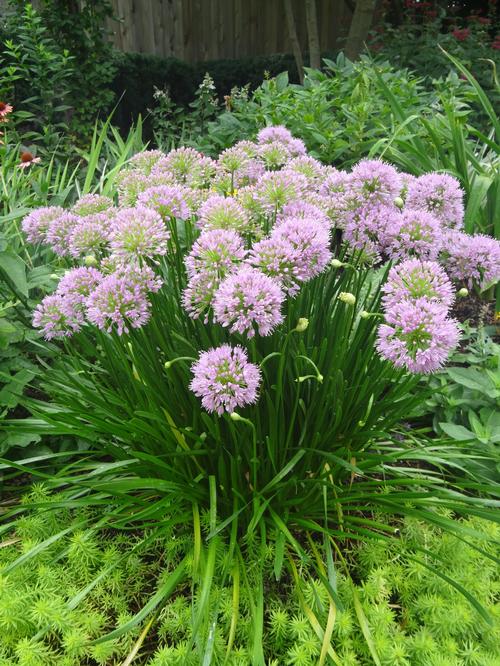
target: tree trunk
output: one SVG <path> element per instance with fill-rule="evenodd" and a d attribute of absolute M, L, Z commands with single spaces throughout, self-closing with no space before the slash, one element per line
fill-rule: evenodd
<path fill-rule="evenodd" d="M 362 50 L 371 26 L 376 5 L 376 0 L 357 0 L 348 35 L 345 48 L 345 53 L 346 57 L 353 61 L 358 58 Z"/>
<path fill-rule="evenodd" d="M 297 34 L 295 21 L 292 4 L 291 0 L 284 0 L 284 4 L 287 23 L 289 36 L 297 68 L 300 83 L 302 84 L 304 79 L 303 60 L 299 42 Z"/>
<path fill-rule="evenodd" d="M 321 60 L 319 34 L 318 27 L 316 7 L 316 0 L 305 0 L 307 26 L 309 47 L 310 67 L 316 69 L 320 69 L 321 65 Z"/>

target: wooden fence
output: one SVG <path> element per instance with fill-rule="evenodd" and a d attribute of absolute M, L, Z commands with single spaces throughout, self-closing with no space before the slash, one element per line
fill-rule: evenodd
<path fill-rule="evenodd" d="M 118 49 L 153 54 L 166 57 L 173 56 L 191 62 L 215 59 L 227 59 L 248 56 L 292 52 L 285 17 L 283 0 L 112 0 L 117 21 L 110 22 L 113 42 Z M 351 18 L 351 12 L 344 0 L 317 0 L 317 11 L 321 50 L 331 50 L 336 47 L 339 35 L 343 34 Z M 293 0 L 293 5 L 298 36 L 303 51 L 308 50 L 304 0 Z"/>

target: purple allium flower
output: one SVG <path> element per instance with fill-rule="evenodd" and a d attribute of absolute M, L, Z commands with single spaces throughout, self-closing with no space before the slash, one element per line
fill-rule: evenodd
<path fill-rule="evenodd" d="M 97 269 L 90 267 L 79 267 L 67 271 L 59 282 L 56 293 L 70 301 L 76 305 L 84 305 L 89 295 L 103 279 L 102 273 Z"/>
<path fill-rule="evenodd" d="M 261 161 L 256 158 L 257 146 L 250 142 L 242 141 L 232 147 L 225 150 L 220 154 L 217 162 L 219 175 L 219 180 L 227 176 L 229 187 L 226 189 L 229 191 L 233 188 L 239 188 L 256 182 L 260 176 L 264 173 L 265 168 Z"/>
<path fill-rule="evenodd" d="M 293 135 L 291 133 L 286 127 L 282 126 L 269 126 L 271 127 L 266 127 L 260 130 L 257 135 L 257 140 L 258 144 L 262 145 L 267 143 L 280 142 L 286 145 L 293 139 Z"/>
<path fill-rule="evenodd" d="M 358 200 L 358 205 L 369 204 L 392 204 L 395 197 L 400 194 L 402 187 L 402 177 L 394 167 L 380 160 L 374 159 L 372 160 L 363 160 L 354 166 L 349 177 L 348 191 Z"/>
<path fill-rule="evenodd" d="M 275 226 L 279 226 L 291 218 L 311 219 L 322 224 L 326 229 L 330 229 L 331 225 L 330 219 L 323 209 L 319 206 L 304 200 L 300 200 L 285 205 L 281 211 L 277 216 Z"/>
<path fill-rule="evenodd" d="M 139 171 L 131 170 L 125 170 L 118 174 L 117 179 L 117 184 L 119 196 L 119 202 L 121 206 L 129 207 L 134 206 L 140 193 L 152 187 L 159 186 L 171 186 L 176 184 L 172 176 L 166 173 L 161 173 L 147 176 Z"/>
<path fill-rule="evenodd" d="M 110 218 L 104 213 L 96 213 L 80 219 L 80 221 L 71 232 L 69 236 L 68 243 L 69 252 L 73 257 L 77 257 L 88 254 L 100 254 L 106 247 L 109 241 L 109 236 Z"/>
<path fill-rule="evenodd" d="M 304 155 L 306 154 L 306 149 L 304 143 L 299 139 L 295 139 L 289 130 L 282 126 L 273 126 L 261 129 L 257 136 L 257 141 L 259 145 L 263 145 L 278 142 L 287 147 L 292 157 Z"/>
<path fill-rule="evenodd" d="M 453 302 L 454 298 L 453 287 L 450 280 L 441 266 L 435 262 L 416 259 L 409 259 L 391 268 L 387 281 L 382 290 L 384 294 L 382 300 L 386 308 L 390 308 L 394 305 L 404 300 L 414 302 L 420 299 L 425 299 L 430 302 L 440 304 L 447 310 Z"/>
<path fill-rule="evenodd" d="M 146 265 L 139 265 L 125 257 L 126 263 L 115 262 L 114 271 L 115 276 L 127 279 L 129 284 L 135 289 L 137 287 L 145 294 L 158 292 L 163 284 L 162 279 L 156 275 L 153 269 Z"/>
<path fill-rule="evenodd" d="M 387 229 L 386 238 L 386 251 L 390 258 L 400 260 L 410 256 L 414 256 L 423 259 L 436 260 L 443 243 L 443 236 L 439 220 L 432 214 L 424 210 L 405 208 L 398 218 L 400 223 L 399 229 L 395 225 Z"/>
<path fill-rule="evenodd" d="M 349 186 L 350 175 L 346 172 L 337 170 L 332 167 L 328 169 L 328 173 L 319 188 L 319 196 L 324 202 L 322 206 L 336 227 L 344 228 L 348 218 L 348 212 L 357 207 L 356 200 Z"/>
<path fill-rule="evenodd" d="M 70 250 L 69 241 L 74 230 L 82 221 L 80 217 L 70 212 L 65 212 L 54 219 L 49 225 L 46 234 L 46 241 L 52 248 L 55 253 L 61 256 L 68 255 Z"/>
<path fill-rule="evenodd" d="M 26 236 L 28 241 L 32 243 L 46 242 L 46 235 L 48 228 L 53 221 L 65 213 L 64 209 L 58 206 L 50 206 L 36 209 L 29 213 L 22 221 L 22 229 Z"/>
<path fill-rule="evenodd" d="M 291 154 L 286 145 L 278 141 L 265 143 L 258 147 L 258 155 L 268 170 L 277 170 L 281 168 L 291 160 Z"/>
<path fill-rule="evenodd" d="M 232 413 L 236 408 L 255 403 L 258 397 L 258 390 L 261 379 L 261 372 L 257 365 L 249 362 L 246 351 L 240 346 L 233 347 L 227 344 L 201 353 L 199 359 L 192 366 L 193 379 L 190 384 L 190 388 L 196 396 L 201 398 L 203 407 L 210 412 L 216 412 L 219 416 L 226 412 Z"/>
<path fill-rule="evenodd" d="M 253 246 L 248 260 L 250 264 L 258 268 L 264 273 L 278 280 L 287 294 L 294 295 L 299 291 L 300 283 L 310 280 L 323 271 L 331 260 L 332 256 L 329 250 L 330 237 L 328 228 L 314 219 L 290 218 L 279 226 L 275 227 L 270 237 L 260 241 Z"/>
<path fill-rule="evenodd" d="M 375 262 L 379 261 L 385 247 L 387 236 L 391 237 L 395 229 L 399 229 L 401 213 L 394 206 L 372 206 L 368 205 L 348 214 L 346 218 L 344 233 L 344 239 L 352 250 L 360 251 L 369 259 Z"/>
<path fill-rule="evenodd" d="M 287 165 L 287 170 L 294 171 L 303 175 L 304 175 L 311 184 L 318 184 L 325 178 L 326 174 L 324 167 L 319 161 L 312 157 L 303 155 L 305 156 L 296 157 L 289 161 Z"/>
<path fill-rule="evenodd" d="M 482 289 L 500 280 L 500 242 L 492 237 L 484 235 L 470 235 L 460 232 L 450 231 L 447 235 L 445 242 L 445 253 L 443 259 L 444 266 L 451 278 L 463 281 L 471 288 L 475 282 Z"/>
<path fill-rule="evenodd" d="M 135 154 L 129 161 L 129 165 L 132 169 L 140 172 L 147 176 L 159 160 L 165 157 L 165 154 L 160 150 L 147 150 Z"/>
<path fill-rule="evenodd" d="M 243 207 L 235 199 L 216 194 L 208 197 L 206 201 L 201 205 L 198 211 L 198 218 L 197 225 L 203 229 L 232 229 L 243 233 L 249 231 L 249 216 Z"/>
<path fill-rule="evenodd" d="M 93 194 L 87 194 L 79 199 L 71 208 L 71 212 L 77 215 L 84 217 L 106 211 L 113 207 L 113 202 L 111 198 L 103 195 Z"/>
<path fill-rule="evenodd" d="M 119 335 L 129 330 L 129 326 L 136 329 L 148 322 L 150 316 L 149 303 L 145 291 L 140 284 L 136 284 L 129 276 L 112 274 L 105 277 L 90 295 L 87 301 L 87 316 L 88 320 L 102 330 L 109 332 L 115 327 Z"/>
<path fill-rule="evenodd" d="M 379 353 L 383 358 L 390 361 L 397 367 L 404 367 L 411 372 L 427 374 L 436 371 L 444 364 L 450 353 L 456 346 L 460 337 L 458 325 L 456 321 L 447 317 L 447 311 L 442 305 L 423 298 L 412 302 L 404 300 L 398 303 L 393 303 L 386 313 L 385 318 L 386 322 L 379 327 L 376 346 Z"/>
<path fill-rule="evenodd" d="M 215 161 L 192 148 L 182 147 L 173 150 L 159 160 L 155 165 L 152 171 L 152 175 L 156 175 L 166 173 L 171 175 L 176 182 L 193 187 L 200 188 L 207 187 L 211 179 L 216 173 L 216 163 Z"/>
<path fill-rule="evenodd" d="M 84 318 L 81 309 L 77 307 L 73 300 L 57 293 L 45 297 L 40 304 L 36 306 L 33 315 L 33 323 L 34 327 L 42 329 L 42 333 L 47 340 L 70 336 L 75 332 L 79 331 L 84 323 Z"/>
<path fill-rule="evenodd" d="M 192 319 L 197 319 L 204 314 L 204 323 L 208 323 L 210 307 L 212 307 L 214 296 L 220 285 L 222 278 L 215 273 L 204 271 L 191 276 L 182 296 L 182 305 Z"/>
<path fill-rule="evenodd" d="M 162 218 L 165 221 L 172 217 L 184 220 L 190 216 L 191 212 L 189 207 L 186 202 L 187 188 L 180 185 L 164 185 L 160 186 L 151 187 L 138 194 L 137 201 L 137 205 L 146 207 L 155 210 Z"/>
<path fill-rule="evenodd" d="M 241 266 L 236 272 L 229 275 L 220 285 L 215 295 L 213 305 L 215 320 L 225 327 L 230 327 L 230 332 L 247 333 L 248 337 L 254 337 L 256 327 L 259 334 L 264 336 L 270 334 L 275 327 L 283 321 L 281 309 L 285 296 L 278 282 L 253 267 L 247 266 Z"/>
<path fill-rule="evenodd" d="M 272 172 L 267 173 L 261 178 L 254 191 L 254 199 L 266 214 L 270 214 L 277 213 L 288 203 L 299 200 L 307 194 L 309 186 L 307 179 L 301 174 L 285 170 L 284 171 Z"/>
<path fill-rule="evenodd" d="M 170 235 L 160 215 L 154 210 L 143 207 L 121 209 L 112 223 L 110 234 L 110 245 L 114 253 L 121 256 L 150 258 L 167 253 L 167 242 Z"/>
<path fill-rule="evenodd" d="M 230 229 L 209 229 L 201 233 L 185 260 L 187 272 L 190 277 L 202 272 L 223 277 L 245 258 L 246 254 L 242 238 L 234 231 Z"/>
<path fill-rule="evenodd" d="M 461 228 L 463 224 L 464 209 L 463 198 L 463 192 L 457 179 L 447 174 L 435 173 L 427 173 L 409 182 L 406 199 L 406 207 L 424 209 L 436 216 L 445 226 L 452 228 Z"/>

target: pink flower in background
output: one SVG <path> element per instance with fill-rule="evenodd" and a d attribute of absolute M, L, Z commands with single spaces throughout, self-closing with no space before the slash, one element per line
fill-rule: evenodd
<path fill-rule="evenodd" d="M 0 101 L 0 122 L 6 122 L 9 114 L 13 111 L 13 106 L 7 103 Z"/>
<path fill-rule="evenodd" d="M 201 399 L 203 407 L 208 411 L 221 415 L 225 412 L 231 413 L 238 407 L 242 407 L 256 402 L 258 397 L 258 391 L 261 379 L 261 373 L 258 366 L 248 361 L 247 353 L 242 347 L 225 344 L 217 348 L 213 348 L 200 354 L 198 361 L 192 365 L 191 369 L 193 376 L 190 387 L 194 394 Z"/>
<path fill-rule="evenodd" d="M 41 162 L 41 158 L 35 157 L 30 151 L 25 151 L 20 153 L 20 162 L 17 166 L 22 169 L 28 169 L 31 165 L 36 164 Z"/>
<path fill-rule="evenodd" d="M 447 174 L 441 173 L 428 173 L 411 180 L 408 184 L 406 200 L 406 208 L 426 210 L 439 219 L 441 223 L 450 228 L 459 228 L 463 227 L 464 206 L 463 201 L 464 193 L 457 179 Z"/>
<path fill-rule="evenodd" d="M 460 29 L 456 27 L 455 27 L 452 32 L 453 37 L 459 41 L 463 42 L 464 41 L 470 36 L 470 29 L 468 28 Z"/>
<path fill-rule="evenodd" d="M 463 281 L 471 288 L 475 282 L 480 288 L 484 288 L 500 279 L 500 241 L 489 236 L 479 234 L 475 235 L 470 235 L 463 233 L 449 233 L 446 240 L 443 262 L 446 269 L 451 278 Z"/>

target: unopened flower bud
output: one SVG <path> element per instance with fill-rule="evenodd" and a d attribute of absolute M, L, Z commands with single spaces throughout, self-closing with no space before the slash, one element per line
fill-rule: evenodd
<path fill-rule="evenodd" d="M 90 267 L 94 267 L 98 265 L 98 262 L 95 256 L 91 255 L 88 255 L 84 257 L 84 262 L 85 266 Z"/>
<path fill-rule="evenodd" d="M 239 421 L 243 420 L 243 416 L 242 418 L 237 412 L 231 412 L 230 415 L 231 420 L 236 421 L 236 422 Z"/>
<path fill-rule="evenodd" d="M 303 332 L 307 329 L 309 324 L 309 320 L 306 318 L 299 318 L 295 330 L 298 332 Z"/>
<path fill-rule="evenodd" d="M 395 206 L 401 209 L 404 207 L 404 200 L 400 197 L 396 197 L 393 202 Z"/>
<path fill-rule="evenodd" d="M 172 365 L 172 362 L 170 361 L 168 361 L 164 363 L 164 367 L 167 371 Z"/>
<path fill-rule="evenodd" d="M 367 311 L 363 310 L 360 314 L 360 318 L 365 319 L 371 318 L 370 317 L 371 315 L 372 314 Z"/>
<path fill-rule="evenodd" d="M 53 273 L 50 275 L 50 279 L 54 280 L 58 280 L 59 278 L 59 276 L 57 274 Z"/>
<path fill-rule="evenodd" d="M 332 261 L 331 259 L 330 265 L 334 268 L 340 268 L 344 266 L 344 263 L 337 259 L 333 259 Z"/>
<path fill-rule="evenodd" d="M 461 288 L 457 293 L 457 296 L 461 298 L 464 298 L 468 296 L 469 294 L 469 293 L 468 289 L 464 287 L 465 288 Z"/>
<path fill-rule="evenodd" d="M 341 301 L 351 306 L 354 306 L 356 302 L 356 298 L 355 295 L 349 292 L 341 292 L 338 297 Z"/>

